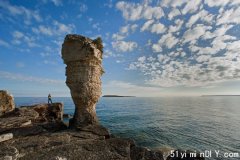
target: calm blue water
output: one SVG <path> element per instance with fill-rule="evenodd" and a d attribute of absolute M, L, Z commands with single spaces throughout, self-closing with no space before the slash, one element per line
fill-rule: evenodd
<path fill-rule="evenodd" d="M 198 97 L 176 98 L 101 98 L 97 105 L 97 114 L 102 124 L 110 129 L 111 133 L 121 137 L 133 138 L 138 145 L 145 146 L 151 148 L 161 148 L 166 147 L 187 149 L 203 151 L 208 150 L 220 150 L 221 154 L 228 152 L 235 152 L 240 154 L 240 97 Z M 47 98 L 20 98 L 16 97 L 15 101 L 18 106 L 38 103 L 47 102 Z M 64 112 L 73 114 L 74 110 L 74 105 L 71 98 L 53 98 L 53 101 L 58 102 L 64 102 Z M 240 158 L 227 158 L 230 159 L 240 159 Z"/>

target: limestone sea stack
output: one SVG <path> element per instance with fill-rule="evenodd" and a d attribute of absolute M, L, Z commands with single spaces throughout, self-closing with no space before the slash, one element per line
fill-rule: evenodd
<path fill-rule="evenodd" d="M 62 46 L 62 57 L 66 65 L 66 83 L 70 90 L 73 101 L 75 105 L 75 111 L 73 119 L 71 119 L 69 123 L 70 127 L 75 128 L 84 127 L 90 125 L 97 125 L 98 123 L 95 107 L 98 100 L 101 95 L 101 76 L 104 72 L 102 66 L 102 43 L 100 38 L 93 40 L 80 35 L 70 34 L 66 36 L 64 42 Z"/>

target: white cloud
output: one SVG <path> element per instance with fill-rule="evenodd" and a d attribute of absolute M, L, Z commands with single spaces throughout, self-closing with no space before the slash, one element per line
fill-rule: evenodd
<path fill-rule="evenodd" d="M 22 16 L 24 19 L 24 23 L 28 25 L 32 23 L 31 22 L 32 19 L 37 21 L 38 22 L 42 21 L 42 19 L 39 13 L 37 12 L 39 11 L 34 11 L 26 8 L 22 6 L 18 6 L 12 5 L 8 2 L 6 1 L 0 1 L 0 8 L 2 8 L 8 11 L 10 15 L 15 16 Z"/>
<path fill-rule="evenodd" d="M 170 49 L 178 43 L 180 41 L 174 36 L 173 35 L 173 34 L 169 32 L 169 33 L 162 36 L 160 40 L 159 40 L 157 44 L 153 44 L 152 48 L 154 51 L 155 52 L 160 52 L 162 51 L 162 47 L 165 46 Z"/>
<path fill-rule="evenodd" d="M 128 24 L 124 26 L 119 29 L 119 33 L 113 33 L 112 35 L 112 39 L 116 40 L 117 41 L 125 39 L 128 35 L 129 36 L 130 33 L 134 33 L 136 30 L 138 26 L 137 24 L 133 24 L 133 25 Z"/>
<path fill-rule="evenodd" d="M 132 32 L 135 32 L 138 26 L 137 24 L 133 24 L 131 27 Z"/>
<path fill-rule="evenodd" d="M 155 23 L 157 24 L 153 24 L 151 28 L 151 32 L 153 33 L 160 34 L 165 32 L 166 30 L 165 26 L 164 25 L 160 23 Z"/>
<path fill-rule="evenodd" d="M 88 9 L 87 5 L 82 3 L 80 3 L 80 8 L 79 6 L 80 12 L 86 12 Z"/>
<path fill-rule="evenodd" d="M 62 4 L 62 0 L 51 0 L 54 5 L 57 6 L 61 6 Z"/>
<path fill-rule="evenodd" d="M 168 15 L 169 19 L 171 20 L 175 17 L 182 14 L 181 13 L 179 10 L 180 9 L 175 8 L 173 9 L 172 10 Z"/>
<path fill-rule="evenodd" d="M 140 30 L 141 32 L 146 31 L 150 31 L 152 33 L 160 34 L 165 32 L 166 30 L 165 26 L 159 22 L 158 23 L 154 23 L 154 20 L 150 20 L 146 22 L 145 22 L 141 28 Z"/>
<path fill-rule="evenodd" d="M 34 37 L 26 35 L 19 31 L 13 31 L 12 34 L 13 38 L 12 43 L 18 45 L 23 43 L 24 42 L 30 47 L 39 47 L 39 43 L 38 45 L 35 41 L 36 39 Z"/>
<path fill-rule="evenodd" d="M 92 25 L 93 29 L 95 29 L 99 31 L 101 30 L 100 25 L 100 23 L 95 23 Z"/>
<path fill-rule="evenodd" d="M 224 11 L 222 14 L 218 15 L 217 20 L 217 25 L 226 24 L 232 23 L 239 24 L 240 24 L 240 18 L 239 20 L 240 14 L 240 7 L 238 7 L 235 9 L 231 8 L 231 9 Z"/>
<path fill-rule="evenodd" d="M 123 16 L 126 20 L 133 21 L 139 20 L 142 19 L 151 19 L 155 18 L 156 19 L 160 19 L 163 15 L 164 17 L 164 13 L 161 7 L 155 7 L 149 6 L 148 1 L 144 1 L 143 3 L 133 3 L 121 1 L 119 2 L 117 2 L 116 7 L 118 9 L 121 11 L 122 11 Z"/>
<path fill-rule="evenodd" d="M 162 0 L 161 3 L 162 6 L 167 7 L 174 7 L 172 8 L 180 7 L 187 2 L 189 1 L 187 0 Z"/>
<path fill-rule="evenodd" d="M 141 33 L 142 32 L 149 29 L 150 27 L 154 22 L 154 20 L 148 20 L 148 21 L 144 23 L 145 24 L 141 27 L 140 31 L 141 29 Z"/>
<path fill-rule="evenodd" d="M 114 7 L 113 6 L 113 0 L 109 0 L 108 2 L 103 5 L 110 8 Z"/>
<path fill-rule="evenodd" d="M 200 55 L 200 56 L 196 58 L 196 61 L 200 63 L 208 61 L 211 57 L 211 55 Z"/>
<path fill-rule="evenodd" d="M 56 30 L 58 34 L 66 33 L 64 34 L 69 33 L 70 33 L 74 30 L 75 26 L 76 25 L 70 24 L 66 25 L 66 24 L 61 23 L 57 21 L 55 21 L 52 23 L 56 26 L 57 30 Z"/>
<path fill-rule="evenodd" d="M 116 51 L 123 52 L 130 52 L 137 48 L 137 46 L 138 46 L 136 42 L 128 41 L 130 42 L 124 41 L 115 41 L 117 42 L 112 42 L 112 46 Z"/>
<path fill-rule="evenodd" d="M 109 82 L 105 85 L 104 83 L 103 86 L 103 90 L 104 94 L 114 94 L 132 96 L 136 96 L 145 97 L 149 95 L 150 96 L 157 96 L 161 95 L 161 88 L 145 86 L 133 84 L 128 82 L 120 81 L 114 81 L 114 80 Z"/>
<path fill-rule="evenodd" d="M 127 25 L 120 28 L 120 33 L 123 34 L 127 34 L 129 31 L 129 25 Z"/>
<path fill-rule="evenodd" d="M 114 33 L 112 36 L 113 39 L 119 41 L 120 40 L 122 40 L 127 36 L 123 35 L 122 35 L 118 33 Z"/>
<path fill-rule="evenodd" d="M 183 14 L 192 13 L 196 12 L 199 8 L 202 1 L 203 0 L 189 0 L 185 6 L 182 11 Z"/>
<path fill-rule="evenodd" d="M 42 25 L 40 25 L 39 28 L 39 32 L 43 34 L 51 36 L 52 34 L 53 36 L 53 32 L 51 28 L 46 26 L 46 27 Z M 36 29 L 35 32 L 38 32 Z"/>
<path fill-rule="evenodd" d="M 177 19 L 176 21 L 175 19 L 175 23 L 176 25 L 175 26 L 171 25 L 170 24 L 169 28 L 168 32 L 176 32 L 180 30 L 184 22 L 185 21 L 181 20 Z"/>
<path fill-rule="evenodd" d="M 186 27 L 192 27 L 193 23 L 194 24 L 199 20 L 201 20 L 203 22 L 207 22 L 205 23 L 212 24 L 214 20 L 214 18 L 215 16 L 209 13 L 204 9 L 202 9 L 202 10 L 191 16 L 189 20 L 186 25 Z"/>
<path fill-rule="evenodd" d="M 64 84 L 64 81 L 62 80 L 57 80 L 45 78 L 41 78 L 37 77 L 29 76 L 16 73 L 13 73 L 4 71 L 0 71 L 0 77 L 6 79 L 19 81 L 28 82 L 42 83 L 45 84 Z"/>
<path fill-rule="evenodd" d="M 230 1 L 231 0 L 216 0 L 218 1 L 214 0 L 204 0 L 205 4 L 206 4 L 210 7 L 216 7 L 223 6 L 227 5 Z"/>
<path fill-rule="evenodd" d="M 53 21 L 53 25 L 48 26 L 40 25 L 36 28 L 32 28 L 32 30 L 34 33 L 41 34 L 49 36 L 60 35 L 64 34 L 71 33 L 74 31 L 75 27 L 75 25 L 71 24 L 64 24 L 57 21 Z"/>
<path fill-rule="evenodd" d="M 184 40 L 182 41 L 185 43 L 192 41 L 193 42 L 202 36 L 206 31 L 211 29 L 211 27 L 210 26 L 198 25 L 192 29 L 187 30 L 184 34 L 183 37 Z"/>
<path fill-rule="evenodd" d="M 153 52 L 162 52 L 162 47 L 158 44 L 153 44 L 152 47 Z"/>
<path fill-rule="evenodd" d="M 9 46 L 8 42 L 5 41 L 0 39 L 0 46 L 8 47 Z"/>
<path fill-rule="evenodd" d="M 120 57 L 123 55 L 119 54 L 116 54 L 114 53 L 110 50 L 109 49 L 105 49 L 104 52 L 103 56 L 104 58 L 113 57 Z"/>

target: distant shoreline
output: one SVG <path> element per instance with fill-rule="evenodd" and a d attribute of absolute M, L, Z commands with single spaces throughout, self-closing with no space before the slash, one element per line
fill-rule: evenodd
<path fill-rule="evenodd" d="M 240 95 L 202 95 L 202 97 L 213 96 L 240 96 Z"/>
<path fill-rule="evenodd" d="M 137 97 L 135 96 L 126 96 L 114 95 L 104 95 L 101 97 Z"/>

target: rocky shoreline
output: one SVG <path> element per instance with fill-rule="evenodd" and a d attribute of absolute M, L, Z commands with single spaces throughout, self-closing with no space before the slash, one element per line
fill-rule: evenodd
<path fill-rule="evenodd" d="M 8 160 L 21 159 L 28 160 L 37 159 L 41 160 L 45 159 L 54 160 L 87 160 L 85 159 L 94 160 L 110 160 L 114 159 L 123 160 L 161 160 L 165 159 L 169 160 L 180 159 L 167 156 L 167 152 L 149 150 L 147 148 L 136 146 L 133 140 L 120 138 L 114 136 L 104 127 L 100 125 L 90 125 L 73 129 L 69 129 L 63 122 L 63 103 L 54 103 L 52 104 L 40 104 L 28 106 L 22 106 L 18 108 L 14 108 L 14 106 L 8 105 L 8 107 L 12 107 L 11 111 L 3 114 L 3 110 L 0 110 L 2 114 L 0 118 L 0 160 Z M 199 160 L 204 158 L 184 158 L 187 159 L 192 159 Z M 4 105 L 3 100 L 2 95 L 1 105 Z M 10 95 L 5 95 L 6 97 Z"/>

